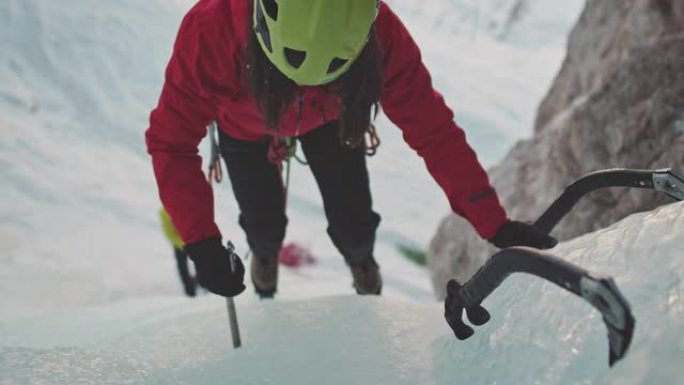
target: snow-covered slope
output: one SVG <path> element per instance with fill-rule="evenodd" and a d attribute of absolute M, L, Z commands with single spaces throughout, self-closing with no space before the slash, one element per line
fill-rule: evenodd
<path fill-rule="evenodd" d="M 456 113 L 457 120 L 467 131 L 469 139 L 483 162 L 488 165 L 496 163 L 516 140 L 530 136 L 539 99 L 547 90 L 560 65 L 559 61 L 566 52 L 566 35 L 575 22 L 585 0 L 555 1 L 537 0 L 469 0 L 411 1 L 394 0 L 388 2 L 405 20 L 423 52 L 427 66 L 431 69 L 436 84 Z"/>
<path fill-rule="evenodd" d="M 0 181 L 0 309 L 0 318 L 108 302 L 125 297 L 177 292 L 173 266 L 157 229 L 155 213 L 158 203 L 150 163 L 145 153 L 143 135 L 149 110 L 156 100 L 177 25 L 189 2 L 161 0 L 144 1 L 126 0 L 111 2 L 31 0 L 0 2 Z"/>
<path fill-rule="evenodd" d="M 606 331 L 598 313 L 586 303 L 551 284 L 523 275 L 513 276 L 484 303 L 494 316 L 488 325 L 479 328 L 473 338 L 464 342 L 455 340 L 443 319 L 439 304 L 421 304 L 392 299 L 336 296 L 291 302 L 271 301 L 248 305 L 239 297 L 237 301 L 244 347 L 232 350 L 223 301 L 214 297 L 192 302 L 168 299 L 135 300 L 106 307 L 2 325 L 0 331 L 0 383 L 61 383 L 238 384 L 483 384 L 506 383 L 574 384 L 581 383 L 623 384 L 679 384 L 684 353 L 684 262 L 680 251 L 684 249 L 684 202 L 634 216 L 606 229 L 560 245 L 552 252 L 595 272 L 612 275 L 632 306 L 638 324 L 630 353 L 612 369 L 608 369 Z"/>

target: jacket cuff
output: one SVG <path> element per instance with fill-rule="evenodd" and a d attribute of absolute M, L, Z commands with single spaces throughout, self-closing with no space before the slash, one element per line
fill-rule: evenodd
<path fill-rule="evenodd" d="M 473 226 L 479 235 L 484 239 L 488 240 L 493 238 L 500 226 L 508 220 L 507 214 L 500 202 L 496 193 L 491 194 L 481 197 L 475 197 L 466 204 L 463 210 L 463 214 Z"/>
<path fill-rule="evenodd" d="M 203 240 L 216 237 L 221 237 L 221 233 L 217 225 L 213 221 L 209 221 L 200 225 L 196 225 L 189 228 L 183 228 L 179 226 L 178 229 L 180 235 L 184 242 L 187 244 L 197 243 Z"/>

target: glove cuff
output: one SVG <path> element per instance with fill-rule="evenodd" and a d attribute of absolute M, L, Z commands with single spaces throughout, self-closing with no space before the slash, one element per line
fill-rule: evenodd
<path fill-rule="evenodd" d="M 222 244 L 222 237 L 218 236 L 216 237 L 209 238 L 185 245 L 185 250 L 191 259 L 196 263 L 200 260 L 210 256 L 215 255 L 221 253 L 225 250 Z"/>

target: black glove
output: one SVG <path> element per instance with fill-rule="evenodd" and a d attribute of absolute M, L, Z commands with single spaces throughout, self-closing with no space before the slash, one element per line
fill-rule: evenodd
<path fill-rule="evenodd" d="M 220 237 L 215 237 L 196 242 L 185 246 L 185 250 L 194 262 L 196 269 L 198 283 L 212 293 L 226 297 L 233 297 L 245 290 L 244 279 L 245 270 L 240 258 L 236 256 L 235 261 L 235 271 L 231 271 L 230 264 L 230 254 L 226 248 L 222 245 L 222 241 Z"/>
<path fill-rule="evenodd" d="M 514 246 L 526 246 L 541 249 L 547 249 L 552 248 L 557 245 L 558 240 L 540 231 L 533 226 L 522 222 L 508 220 L 497 229 L 495 236 L 489 240 L 494 246 L 502 249 Z"/>
<path fill-rule="evenodd" d="M 465 324 L 462 318 L 464 309 L 469 320 L 473 325 L 478 326 L 486 324 L 490 318 L 490 314 L 485 308 L 480 305 L 476 305 L 470 308 L 465 307 L 461 299 L 460 292 L 462 286 L 455 279 L 451 279 L 447 285 L 447 296 L 445 300 L 445 318 L 458 340 L 466 340 L 474 334 L 473 328 Z"/>

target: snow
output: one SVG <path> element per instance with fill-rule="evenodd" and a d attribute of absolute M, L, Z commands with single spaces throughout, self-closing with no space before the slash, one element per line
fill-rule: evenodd
<path fill-rule="evenodd" d="M 442 305 L 387 298 L 372 298 L 347 295 L 325 296 L 295 301 L 264 301 L 254 304 L 242 297 L 237 298 L 238 315 L 242 328 L 243 348 L 232 349 L 223 300 L 208 296 L 196 301 L 166 298 L 139 299 L 101 307 L 0 325 L 0 380 L 21 383 L 136 383 L 269 384 L 273 383 L 390 384 L 513 383 L 569 384 L 584 383 L 623 384 L 657 383 L 678 385 L 684 341 L 684 264 L 680 257 L 684 244 L 684 204 L 678 202 L 649 213 L 634 215 L 611 227 L 559 245 L 553 252 L 576 264 L 613 276 L 632 306 L 638 324 L 630 353 L 612 369 L 608 369 L 606 331 L 600 316 L 589 304 L 549 283 L 522 275 L 513 276 L 483 304 L 491 310 L 492 320 L 467 341 L 456 341 L 442 317 Z"/>
<path fill-rule="evenodd" d="M 434 82 L 456 114 L 457 121 L 467 131 L 469 140 L 485 165 L 494 165 L 517 140 L 531 136 L 537 106 L 559 69 L 566 50 L 566 36 L 584 4 L 584 0 L 559 1 L 533 0 L 522 0 L 525 5 L 519 19 L 508 28 L 505 23 L 511 10 L 520 0 L 455 0 L 426 2 L 397 0 L 388 2 L 405 21 L 422 51 L 427 67 L 431 69 Z"/>
<path fill-rule="evenodd" d="M 355 297 L 347 268 L 327 237 L 322 207 L 313 178 L 305 167 L 294 167 L 287 239 L 311 248 L 318 263 L 301 269 L 283 269 L 277 301 L 259 301 L 250 290 L 236 299 L 246 346 L 236 351 L 230 349 L 224 301 L 208 294 L 193 300 L 183 298 L 170 247 L 159 230 L 157 192 L 143 140 L 148 114 L 156 103 L 175 32 L 192 0 L 117 0 L 104 3 L 81 0 L 11 0 L 0 2 L 0 270 L 0 383 L 286 383 L 566 383 L 593 382 L 619 384 L 651 382 L 676 383 L 677 365 L 682 357 L 682 245 L 682 205 L 674 205 L 649 214 L 634 217 L 606 231 L 558 246 L 557 253 L 591 270 L 614 276 L 633 306 L 638 321 L 635 345 L 623 364 L 608 372 L 604 331 L 598 315 L 583 302 L 541 282 L 514 276 L 486 303 L 495 318 L 468 342 L 455 341 L 443 320 L 441 306 L 434 301 L 427 273 L 398 255 L 398 243 L 425 248 L 449 204 L 420 161 L 403 142 L 399 131 L 382 118 L 378 124 L 383 147 L 369 163 L 375 208 L 383 217 L 376 249 L 385 284 L 382 298 Z M 553 2 L 530 0 L 518 21 L 509 25 L 505 22 L 514 0 L 390 1 L 413 33 L 433 77 L 486 166 L 494 164 L 516 140 L 531 134 L 535 109 L 562 61 L 567 34 L 584 1 Z M 228 185 L 215 187 L 217 223 L 243 255 L 247 247 L 236 219 L 238 211 Z"/>

